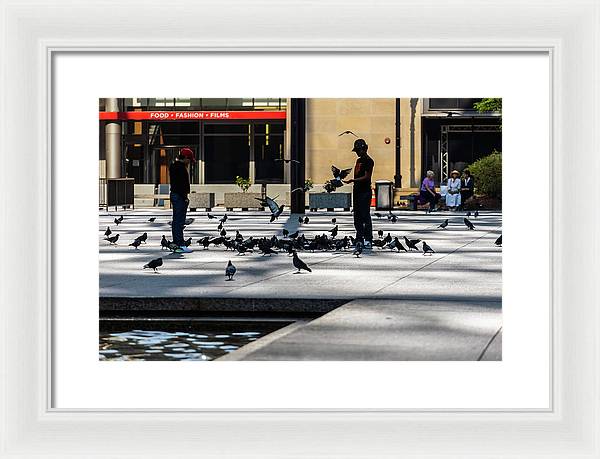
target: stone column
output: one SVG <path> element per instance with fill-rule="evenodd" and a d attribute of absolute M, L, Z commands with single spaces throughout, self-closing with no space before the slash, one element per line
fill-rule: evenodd
<path fill-rule="evenodd" d="M 306 99 L 292 98 L 289 111 L 291 122 L 291 144 L 290 159 L 298 161 L 291 169 L 291 180 L 290 189 L 303 188 L 305 179 L 305 165 L 306 125 Z M 290 194 L 291 204 L 291 213 L 305 214 L 305 192 L 300 190 Z"/>
<path fill-rule="evenodd" d="M 106 178 L 121 178 L 122 174 L 121 143 L 121 122 L 117 120 L 108 122 L 105 127 L 105 136 L 106 140 L 105 144 L 106 154 Z M 106 112 L 118 112 L 119 110 L 118 98 L 106 98 Z"/>

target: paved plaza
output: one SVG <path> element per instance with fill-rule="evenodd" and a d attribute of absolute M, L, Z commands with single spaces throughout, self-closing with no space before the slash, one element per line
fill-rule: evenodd
<path fill-rule="evenodd" d="M 470 232 L 463 223 L 464 213 L 394 211 L 398 222 L 392 223 L 382 211 L 383 218 L 373 217 L 374 234 L 380 229 L 394 236 L 423 239 L 436 251 L 427 257 L 420 252 L 405 253 L 375 248 L 355 258 L 350 250 L 334 252 L 299 252 L 300 257 L 313 271 L 297 274 L 287 253 L 263 257 L 258 250 L 241 256 L 220 246 L 205 250 L 195 242 L 206 235 L 217 236 L 218 219 L 209 220 L 205 212 L 187 213 L 194 220 L 185 230 L 185 237 L 193 237 L 193 254 L 175 254 L 161 249 L 160 240 L 163 234 L 171 240 L 170 211 L 159 209 L 138 209 L 119 212 L 99 211 L 100 297 L 258 299 L 340 299 L 348 302 L 316 319 L 281 330 L 275 338 L 260 340 L 229 355 L 226 359 L 277 360 L 501 360 L 502 294 L 502 249 L 493 243 L 501 233 L 502 217 L 501 212 L 481 212 L 478 218 L 471 218 L 476 228 Z M 225 227 L 231 237 L 238 229 L 244 237 L 281 236 L 284 227 L 291 233 L 298 230 L 308 238 L 325 233 L 334 226 L 330 220 L 335 217 L 339 226 L 338 238 L 354 234 L 351 212 L 308 212 L 309 224 L 298 224 L 298 216 L 284 212 L 277 222 L 269 223 L 269 212 L 244 212 L 229 212 Z M 163 257 L 163 264 L 157 275 L 142 266 L 159 255 Z M 116 247 L 103 240 L 106 226 L 121 236 Z M 144 232 L 148 232 L 148 241 L 137 250 L 127 245 Z M 227 281 L 224 272 L 229 259 L 238 269 L 233 281 Z M 447 218 L 451 222 L 445 230 L 437 227 Z M 123 222 L 117 227 L 112 220 L 122 214 Z M 210 213 L 220 218 L 225 211 L 221 209 Z M 153 224 L 148 221 L 150 217 L 157 217 Z"/>

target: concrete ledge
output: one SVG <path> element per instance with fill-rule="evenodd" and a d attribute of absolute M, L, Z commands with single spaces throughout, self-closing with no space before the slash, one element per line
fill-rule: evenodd
<path fill-rule="evenodd" d="M 333 310 L 347 302 L 349 300 L 311 299 L 279 299 L 225 298 L 204 298 L 166 297 L 162 298 L 152 297 L 99 297 L 99 309 L 101 314 L 120 313 L 128 312 L 134 315 L 142 315 L 146 313 L 165 313 L 182 312 L 187 313 L 226 312 L 252 312 L 271 313 L 320 315 Z"/>

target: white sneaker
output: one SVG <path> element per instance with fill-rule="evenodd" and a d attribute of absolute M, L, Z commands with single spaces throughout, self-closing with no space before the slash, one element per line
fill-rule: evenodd
<path fill-rule="evenodd" d="M 194 251 L 188 247 L 183 246 L 179 247 L 179 248 L 182 253 L 191 253 Z"/>

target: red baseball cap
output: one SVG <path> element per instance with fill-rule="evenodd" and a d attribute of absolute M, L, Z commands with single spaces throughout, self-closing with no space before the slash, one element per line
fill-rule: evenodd
<path fill-rule="evenodd" d="M 186 147 L 180 149 L 180 155 L 181 155 L 188 159 L 193 163 L 195 163 L 196 162 L 194 153 L 190 148 Z"/>

